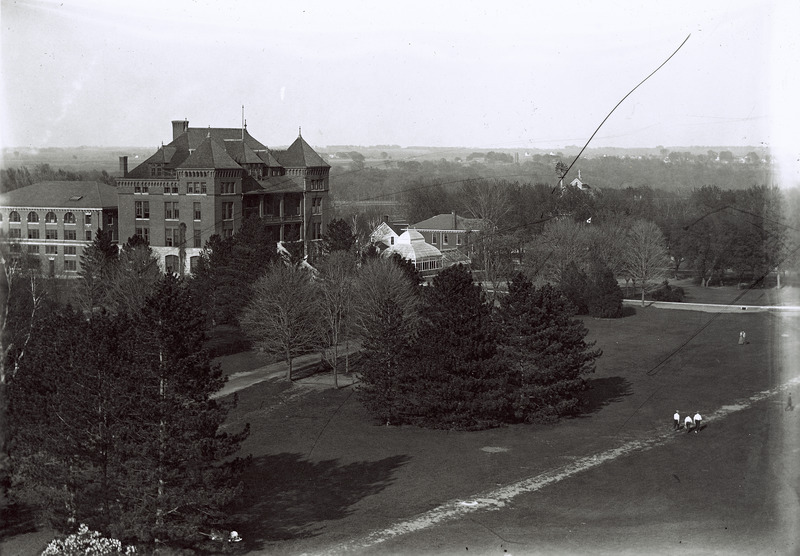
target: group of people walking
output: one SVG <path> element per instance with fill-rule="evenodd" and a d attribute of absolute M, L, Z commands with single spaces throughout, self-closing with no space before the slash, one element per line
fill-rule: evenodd
<path fill-rule="evenodd" d="M 689 414 L 687 414 L 684 420 L 684 426 L 687 433 L 694 431 L 695 434 L 701 429 L 702 417 L 698 410 L 693 417 Z M 673 428 L 675 430 L 680 430 L 681 426 L 680 412 L 677 409 L 673 417 L 674 421 Z"/>

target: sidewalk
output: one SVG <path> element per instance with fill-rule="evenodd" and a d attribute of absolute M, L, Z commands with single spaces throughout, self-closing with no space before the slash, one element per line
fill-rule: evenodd
<path fill-rule="evenodd" d="M 229 376 L 225 386 L 219 391 L 212 395 L 212 399 L 226 396 L 267 380 L 276 379 L 285 379 L 289 365 L 284 361 L 278 361 L 250 371 L 235 373 Z M 293 383 L 327 387 L 333 387 L 333 371 L 321 372 L 316 372 L 316 368 L 320 365 L 322 356 L 318 353 L 312 353 L 293 358 Z M 340 360 L 338 378 L 338 384 L 340 388 L 352 385 L 358 381 L 354 373 L 344 373 L 344 358 L 346 351 L 343 344 L 339 348 Z M 361 346 L 360 341 L 351 341 L 349 345 L 349 355 L 359 352 Z"/>

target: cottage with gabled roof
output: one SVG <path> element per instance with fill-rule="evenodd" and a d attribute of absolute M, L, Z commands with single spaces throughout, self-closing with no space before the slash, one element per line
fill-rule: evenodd
<path fill-rule="evenodd" d="M 187 272 L 194 267 L 204 244 L 213 235 L 230 236 L 240 228 L 245 218 L 255 217 L 267 220 L 276 241 L 303 241 L 307 253 L 313 243 L 320 240 L 329 220 L 329 166 L 300 135 L 286 150 L 272 150 L 249 134 L 245 123 L 239 128 L 190 128 L 187 120 L 172 121 L 173 140 L 162 146 L 151 156 L 128 173 L 127 157 L 120 157 L 119 199 L 120 237 L 124 239 L 136 235 L 146 239 L 160 257 L 165 271 Z"/>
<path fill-rule="evenodd" d="M 384 216 L 383 221 L 374 229 L 369 238 L 369 243 L 375 246 L 380 252 L 394 245 L 403 231 L 404 226 L 389 222 L 389 216 Z"/>
<path fill-rule="evenodd" d="M 118 241 L 118 203 L 117 188 L 103 183 L 86 181 L 49 181 L 34 184 L 13 190 L 0 196 L 0 241 L 7 244 L 10 253 L 24 253 L 39 258 L 44 272 L 51 276 L 75 277 L 79 268 L 79 260 L 84 248 L 91 244 L 98 229 L 103 228 L 111 233 L 112 241 Z"/>

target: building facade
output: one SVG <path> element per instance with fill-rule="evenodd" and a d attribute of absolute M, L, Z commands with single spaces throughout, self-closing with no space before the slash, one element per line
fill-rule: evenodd
<path fill-rule="evenodd" d="M 460 250 L 468 253 L 470 245 L 474 240 L 475 235 L 481 231 L 481 220 L 460 217 L 454 211 L 449 214 L 440 214 L 420 222 L 410 225 L 407 229 L 420 231 L 426 242 L 436 247 L 443 253 L 452 250 Z"/>
<path fill-rule="evenodd" d="M 272 150 L 251 136 L 244 125 L 240 128 L 191 128 L 186 120 L 172 121 L 173 140 L 129 172 L 127 157 L 120 157 L 120 176 L 117 180 L 119 203 L 119 236 L 124 241 L 135 235 L 145 238 L 157 254 L 164 269 L 171 272 L 190 272 L 198 260 L 203 247 L 211 235 L 230 236 L 240 228 L 244 219 L 256 217 L 267 221 L 276 241 L 303 241 L 307 254 L 321 238 L 329 221 L 329 166 L 300 135 L 286 150 Z"/>
<path fill-rule="evenodd" d="M 117 188 L 97 182 L 52 181 L 34 184 L 11 191 L 0 197 L 0 239 L 11 253 L 24 253 L 39 258 L 43 271 L 50 276 L 67 277 L 76 276 L 80 266 L 80 257 L 84 248 L 91 244 L 98 229 L 102 228 L 111 232 L 113 241 L 118 241 L 118 203 Z"/>

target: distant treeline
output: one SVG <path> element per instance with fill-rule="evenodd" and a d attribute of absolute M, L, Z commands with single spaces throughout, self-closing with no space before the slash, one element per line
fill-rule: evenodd
<path fill-rule="evenodd" d="M 596 189 L 611 188 L 615 189 L 642 188 L 672 192 L 687 191 L 705 186 L 716 186 L 723 189 L 740 190 L 757 185 L 780 186 L 771 182 L 770 166 L 753 153 L 742 159 L 734 158 L 729 151 L 718 153 L 710 151 L 705 155 L 696 155 L 686 152 L 670 152 L 661 157 L 622 157 L 610 156 L 580 159 L 565 178 L 567 184 L 581 172 L 581 181 Z M 554 168 L 559 160 L 570 164 L 571 159 L 562 159 L 555 155 L 541 155 L 537 154 L 526 158 L 518 164 L 506 162 L 482 163 L 474 159 L 468 163 L 443 159 L 437 161 L 425 160 L 391 160 L 363 167 L 352 164 L 350 168 L 336 167 L 331 168 L 331 192 L 337 201 L 385 200 L 400 200 L 407 191 L 431 186 L 452 184 L 459 185 L 465 181 L 482 178 L 501 179 L 533 185 L 540 184 L 555 187 L 559 181 Z"/>
<path fill-rule="evenodd" d="M 92 170 L 66 171 L 62 169 L 54 169 L 48 164 L 44 163 L 35 165 L 32 170 L 24 166 L 17 168 L 0 169 L 0 193 L 5 193 L 24 186 L 46 181 L 96 181 L 115 186 L 115 179 L 104 170 Z"/>

